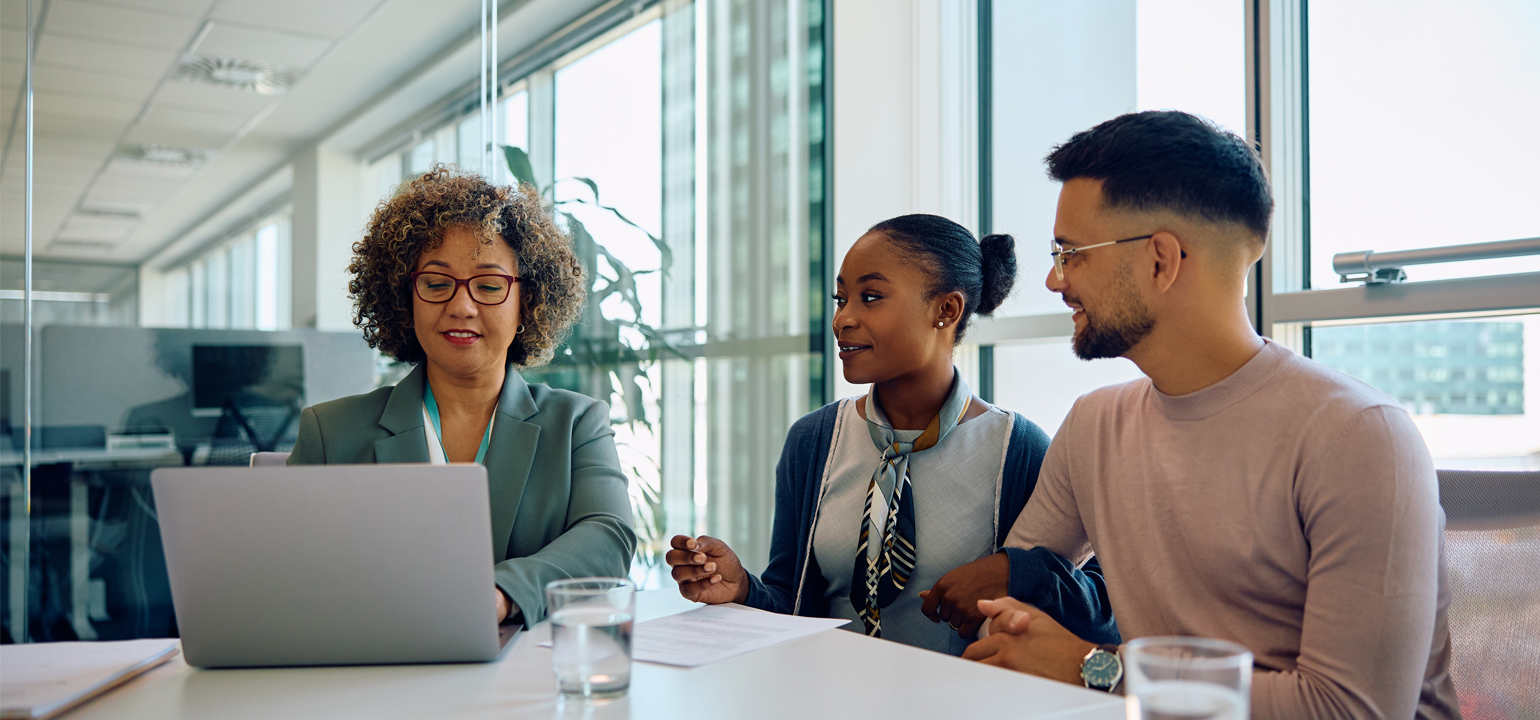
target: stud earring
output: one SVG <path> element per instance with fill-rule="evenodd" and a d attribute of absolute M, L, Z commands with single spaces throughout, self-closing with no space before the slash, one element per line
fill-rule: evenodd
<path fill-rule="evenodd" d="M 945 321 L 943 320 L 937 322 L 937 327 L 944 327 L 945 325 Z"/>

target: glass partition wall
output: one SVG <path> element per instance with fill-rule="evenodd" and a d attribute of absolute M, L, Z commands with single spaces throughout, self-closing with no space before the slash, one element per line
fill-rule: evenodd
<path fill-rule="evenodd" d="M 323 149 L 307 150 L 275 176 L 293 185 L 258 202 L 236 196 L 169 236 L 164 221 L 265 113 L 280 114 L 291 87 L 217 88 L 181 66 L 219 45 L 209 41 L 187 50 L 199 19 L 172 9 L 153 18 L 119 7 L 127 20 L 162 22 L 152 45 L 63 11 L 36 18 L 35 115 L 26 113 L 22 44 L 7 42 L 1 118 L 8 122 L 0 260 L 0 423 L 3 451 L 4 592 L 0 620 L 8 641 L 112 639 L 176 635 L 149 473 L 162 465 L 246 464 L 251 451 L 291 448 L 299 407 L 396 382 L 406 370 L 369 351 L 358 332 L 324 316 L 311 274 L 344 278 L 340 265 L 366 219 L 320 233 L 303 197 L 343 176 L 367 209 L 407 178 L 445 162 L 481 172 L 486 141 L 525 152 L 537 182 L 576 236 L 594 281 L 588 314 L 553 364 L 527 377 L 609 401 L 642 537 L 636 579 L 656 586 L 658 551 L 671 533 L 709 532 L 730 540 L 755 571 L 767 560 L 775 463 L 790 422 L 826 400 L 824 249 L 825 7 L 823 0 L 662 0 L 584 15 L 530 50 L 504 48 L 491 88 L 490 139 L 476 97 L 444 97 L 425 121 L 391 130 L 336 164 L 357 175 L 333 172 Z M 247 60 L 255 70 L 288 67 L 287 84 L 325 73 L 323 52 Z M 59 47 L 83 39 L 132 61 L 112 73 L 81 67 Z M 24 244 L 24 161 L 35 156 L 32 247 Z M 490 172 L 499 183 L 516 181 L 498 150 Z M 7 12 L 6 36 L 24 37 L 29 27 Z M 27 337 L 31 337 L 31 415 L 26 414 Z M 35 117 L 35 146 L 25 144 L 28 117 Z"/>

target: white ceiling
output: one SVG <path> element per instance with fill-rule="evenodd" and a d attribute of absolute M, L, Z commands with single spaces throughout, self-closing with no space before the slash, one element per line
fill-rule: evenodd
<path fill-rule="evenodd" d="M 42 22 L 35 58 L 34 250 L 37 257 L 75 258 L 134 263 L 197 245 L 225 219 L 247 213 L 287 190 L 287 166 L 299 150 L 323 140 L 349 153 L 474 78 L 479 0 L 32 0 Z M 17 255 L 23 250 L 23 129 L 18 104 L 23 95 L 26 0 L 0 0 L 0 163 L 0 254 Z M 503 0 L 499 42 L 505 58 L 593 8 L 602 0 Z M 182 58 L 194 56 L 256 61 L 283 68 L 297 80 L 286 92 L 271 95 L 182 80 L 176 71 Z M 195 167 L 165 166 L 124 156 L 138 144 L 188 149 L 206 159 Z"/>
<path fill-rule="evenodd" d="M 379 6 L 383 0 L 324 0 L 280 3 L 258 0 L 33 0 L 33 12 L 40 22 L 34 58 L 35 157 L 34 162 L 34 247 L 38 257 L 65 256 L 137 261 L 148 249 L 126 242 L 203 168 L 167 166 L 122 157 L 128 145 L 153 144 L 197 150 L 214 159 L 257 125 L 263 115 L 286 96 L 264 95 L 178 79 L 176 69 L 184 54 L 265 62 L 302 77 Z M 0 0 L 3 69 L 0 73 L 0 126 L 4 143 L 0 180 L 6 189 L 0 212 L 0 252 L 15 254 L 22 250 L 24 116 L 18 105 L 23 98 L 26 0 Z"/>

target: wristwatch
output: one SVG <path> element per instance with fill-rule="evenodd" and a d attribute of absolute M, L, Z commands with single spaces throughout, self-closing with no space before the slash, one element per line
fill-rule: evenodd
<path fill-rule="evenodd" d="M 1099 645 L 1090 650 L 1084 658 L 1081 665 L 1081 676 L 1086 688 L 1111 692 L 1122 679 L 1123 671 L 1117 645 Z"/>

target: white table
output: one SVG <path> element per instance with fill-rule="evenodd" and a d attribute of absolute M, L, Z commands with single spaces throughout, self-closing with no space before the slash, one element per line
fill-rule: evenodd
<path fill-rule="evenodd" d="M 695 669 L 635 663 L 628 697 L 606 703 L 558 702 L 549 649 L 538 647 L 550 634 L 544 622 L 512 641 L 497 662 L 482 664 L 225 670 L 193 670 L 179 658 L 68 714 L 66 720 L 322 718 L 553 718 L 668 720 L 676 718 L 768 718 L 796 720 L 870 718 L 1018 718 L 1112 720 L 1125 717 L 1122 698 L 978 664 L 837 629 Z M 669 615 L 695 607 L 668 589 L 638 594 L 639 621 Z"/>

